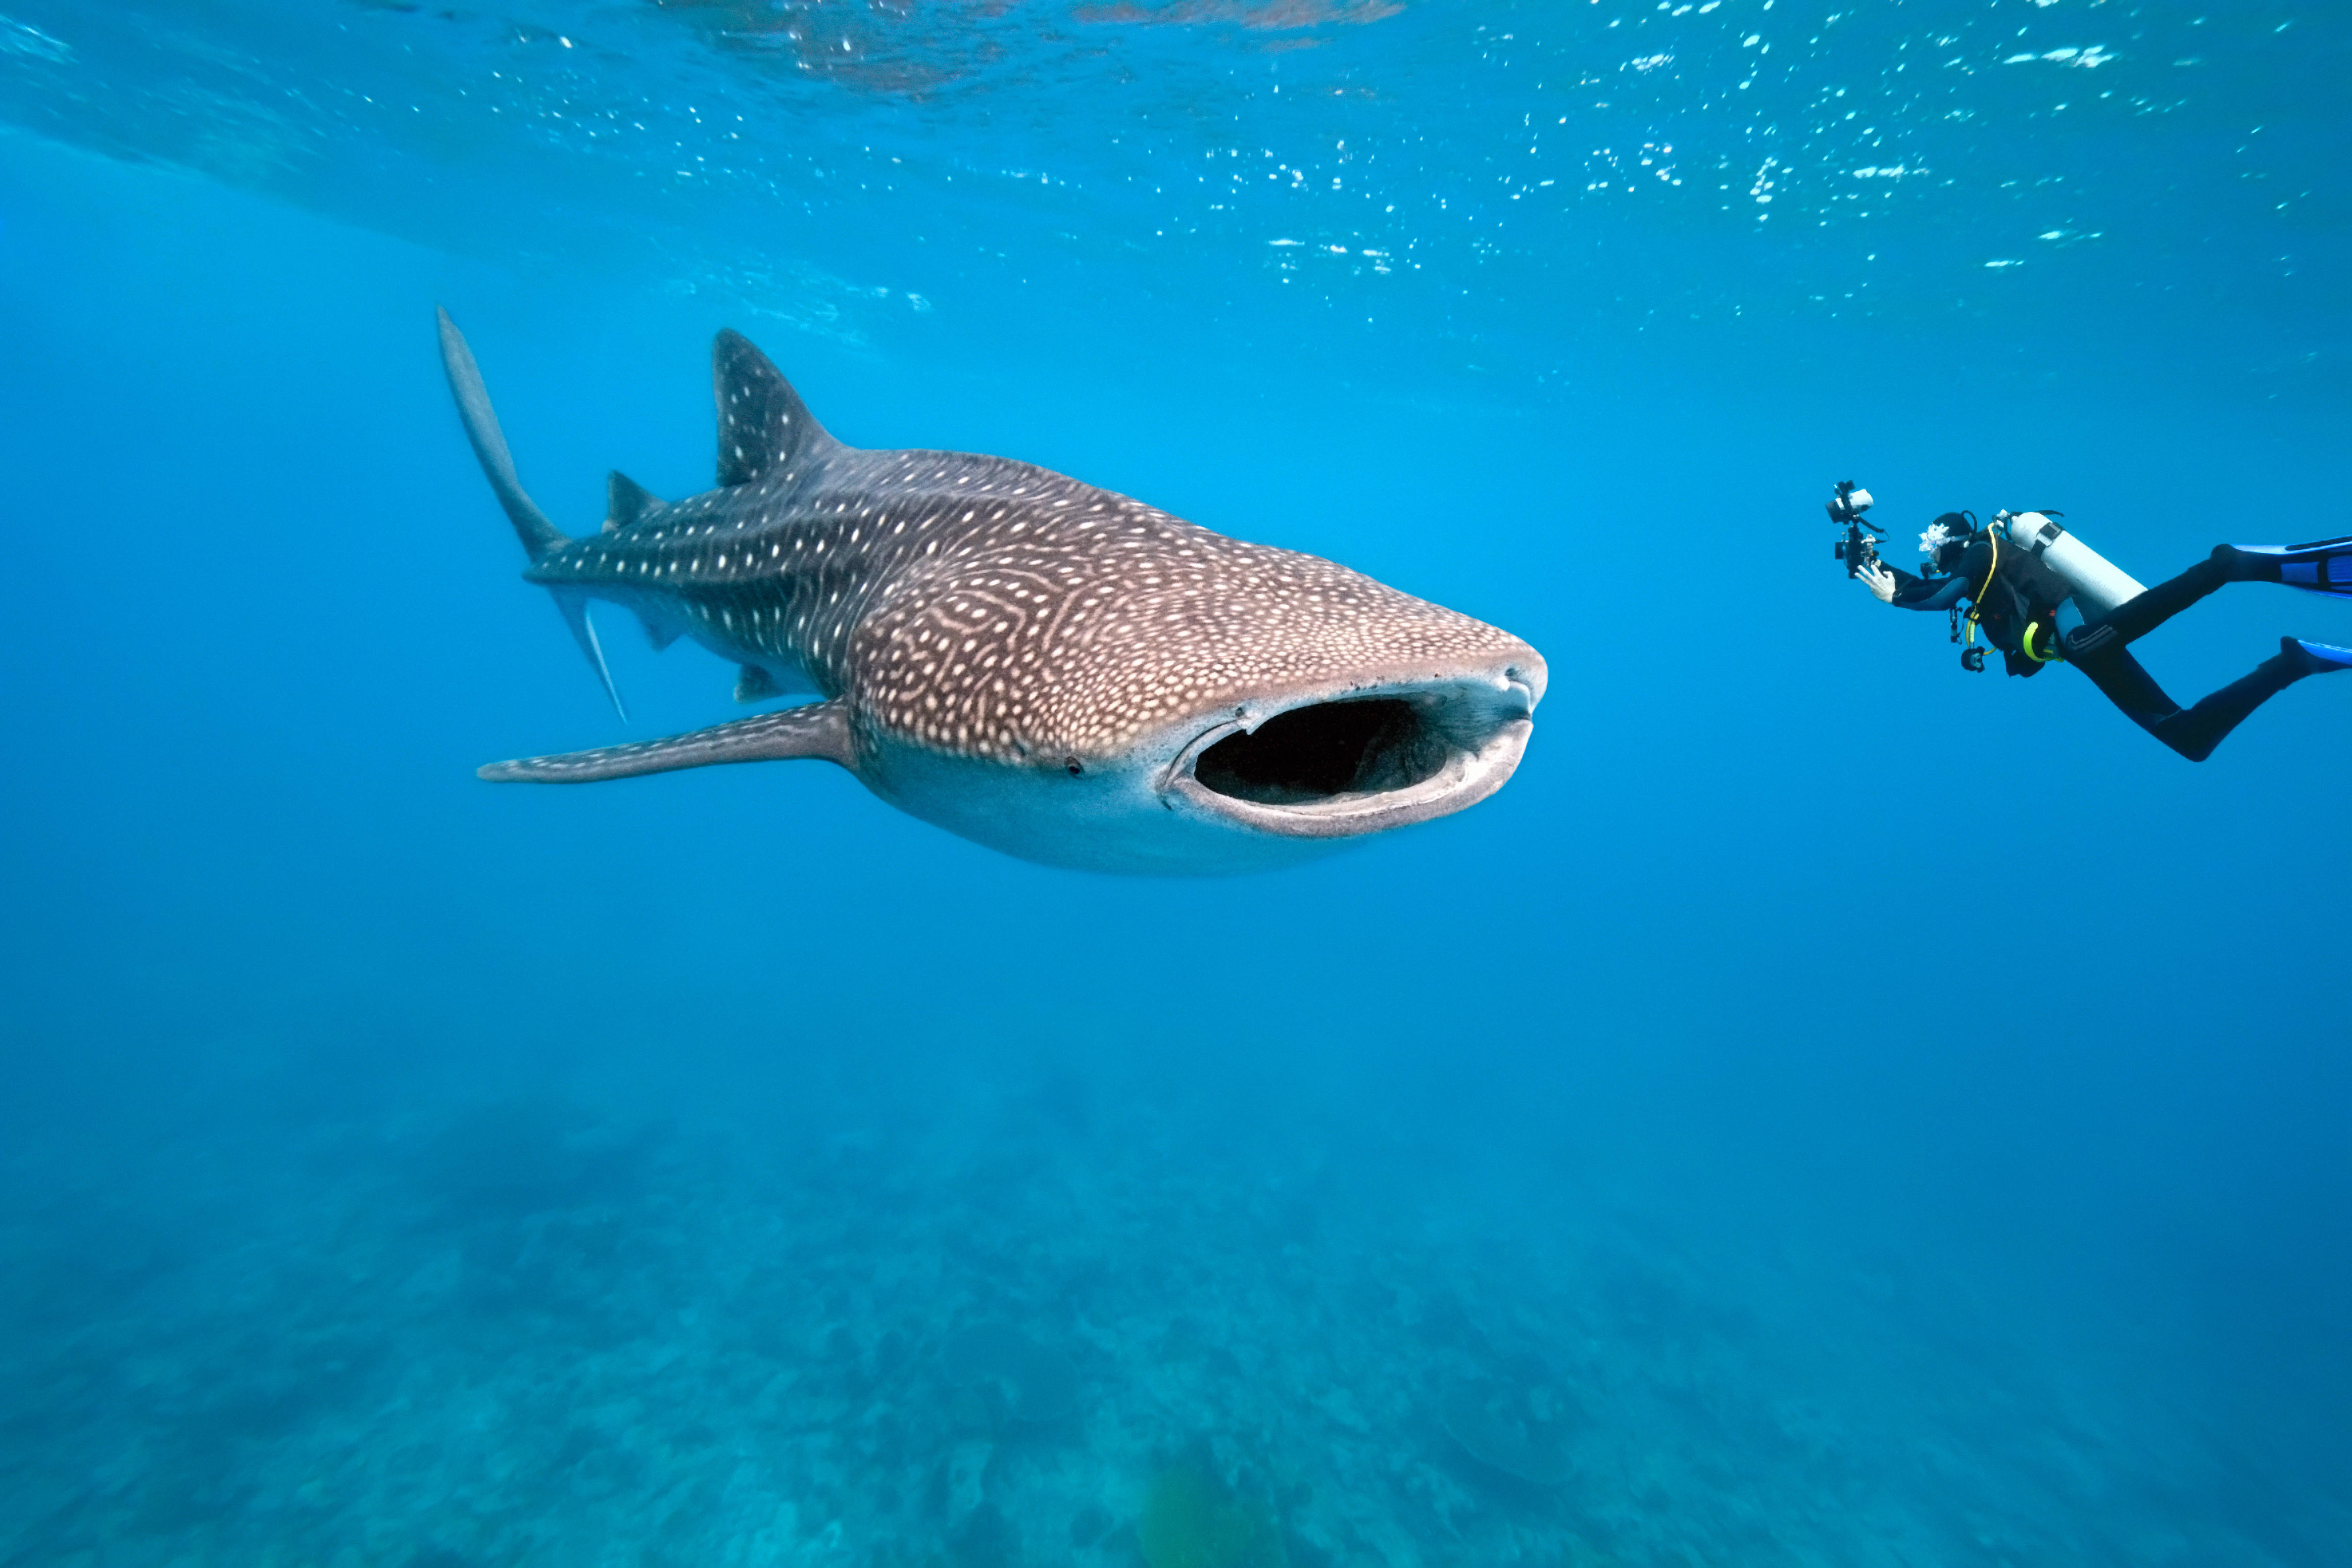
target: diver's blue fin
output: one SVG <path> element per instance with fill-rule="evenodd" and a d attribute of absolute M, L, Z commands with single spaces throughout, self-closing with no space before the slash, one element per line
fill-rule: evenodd
<path fill-rule="evenodd" d="M 2277 580 L 2288 585 L 2340 597 L 2352 598 L 2352 534 L 2336 538 L 2284 545 L 2235 545 L 2231 547 L 2243 555 L 2263 558 L 2280 573 Z"/>
<path fill-rule="evenodd" d="M 2309 674 L 2326 673 L 2352 668 L 2352 649 L 2290 637 L 2282 637 L 2282 654 L 2298 655 Z"/>
<path fill-rule="evenodd" d="M 628 716 L 602 650 L 598 637 L 588 614 L 587 600 L 582 595 L 556 593 L 553 596 L 560 611 L 580 647 L 597 674 L 619 717 L 625 722 Z"/>

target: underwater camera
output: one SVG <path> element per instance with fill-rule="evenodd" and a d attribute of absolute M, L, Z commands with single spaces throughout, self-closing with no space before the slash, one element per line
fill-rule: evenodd
<path fill-rule="evenodd" d="M 1832 522 L 1844 528 L 1844 536 L 1835 544 L 1834 558 L 1844 563 L 1849 579 L 1865 574 L 1877 564 L 1876 544 L 1885 538 L 1885 530 L 1865 521 L 1864 515 L 1874 502 L 1871 494 L 1849 480 L 1836 483 L 1834 499 L 1825 504 Z"/>

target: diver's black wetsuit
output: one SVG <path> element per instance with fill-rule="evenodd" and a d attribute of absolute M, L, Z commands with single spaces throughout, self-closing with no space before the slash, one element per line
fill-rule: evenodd
<path fill-rule="evenodd" d="M 2085 620 L 2063 637 L 2063 658 L 2077 667 L 2124 714 L 2186 759 L 2201 763 L 2257 706 L 2315 669 L 2290 647 L 2185 710 L 2173 702 L 2127 649 L 2128 645 L 2229 582 L 2282 581 L 2277 564 L 2223 545 L 2205 561 L 2130 599 L 2104 616 Z M 1895 606 L 1923 611 L 1948 609 L 1971 598 L 1987 640 L 2002 652 L 2010 675 L 2031 677 L 2055 655 L 2057 607 L 2074 590 L 2033 555 L 1979 531 L 1949 577 L 1922 578 L 1895 568 Z M 2027 651 L 2025 635 L 2032 626 L 2034 650 L 2051 649 L 2038 659 Z"/>

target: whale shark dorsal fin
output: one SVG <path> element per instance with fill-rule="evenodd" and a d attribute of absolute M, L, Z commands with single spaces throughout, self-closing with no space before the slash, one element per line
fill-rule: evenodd
<path fill-rule="evenodd" d="M 803 458 L 814 458 L 838 445 L 812 416 L 797 394 L 764 354 L 740 334 L 724 329 L 716 337 L 713 353 L 713 374 L 719 439 L 718 484 L 723 488 L 751 483 Z"/>
<path fill-rule="evenodd" d="M 616 469 L 608 473 L 608 515 L 604 526 L 605 532 L 617 531 L 635 523 L 649 512 L 659 509 L 664 504 L 656 498 Z"/>

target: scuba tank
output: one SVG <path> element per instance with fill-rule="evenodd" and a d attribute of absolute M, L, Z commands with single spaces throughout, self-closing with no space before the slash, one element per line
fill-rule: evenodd
<path fill-rule="evenodd" d="M 2002 512 L 1994 517 L 1995 529 L 2004 529 L 2010 544 L 2032 555 L 2073 590 L 2073 600 L 2084 617 L 2097 618 L 2146 591 L 2143 585 L 2073 536 L 2050 516 L 2040 511 Z"/>

